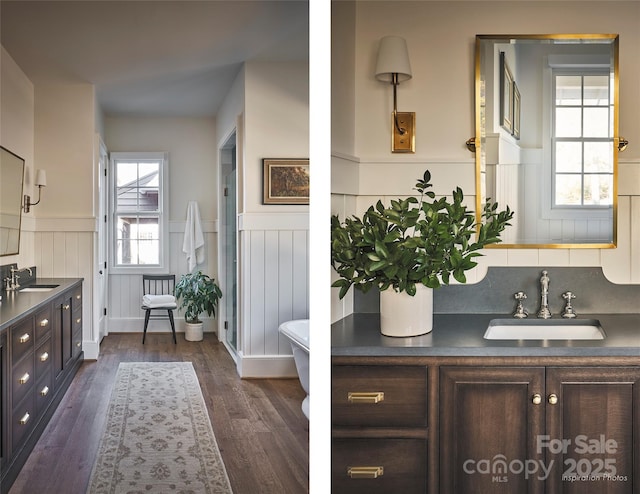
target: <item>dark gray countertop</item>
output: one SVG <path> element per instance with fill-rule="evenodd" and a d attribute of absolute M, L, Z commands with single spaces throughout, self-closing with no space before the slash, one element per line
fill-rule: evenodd
<path fill-rule="evenodd" d="M 379 314 L 371 313 L 351 314 L 332 325 L 332 356 L 339 356 L 501 356 L 521 357 L 530 356 L 577 356 L 581 357 L 600 356 L 640 356 L 640 314 L 584 314 L 581 318 L 598 319 L 606 334 L 605 340 L 484 340 L 483 335 L 491 319 L 510 317 L 504 314 L 434 314 L 433 331 L 426 335 L 409 338 L 394 338 L 381 335 L 379 327 Z"/>
<path fill-rule="evenodd" d="M 3 331 L 19 318 L 27 315 L 35 311 L 40 307 L 68 289 L 74 287 L 82 282 L 84 278 L 39 278 L 33 282 L 36 284 L 56 284 L 60 286 L 46 292 L 30 292 L 26 293 L 18 291 L 1 291 L 2 299 L 0 302 L 0 331 Z"/>

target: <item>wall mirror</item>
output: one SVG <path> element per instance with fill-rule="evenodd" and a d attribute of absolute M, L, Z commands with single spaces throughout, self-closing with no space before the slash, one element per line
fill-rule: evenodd
<path fill-rule="evenodd" d="M 19 253 L 21 222 L 23 182 L 25 160 L 4 148 L 0 146 L 0 256 L 14 255 Z"/>
<path fill-rule="evenodd" d="M 475 57 L 475 95 L 476 211 L 480 212 L 487 198 L 497 201 L 501 208 L 507 205 L 516 212 L 510 226 L 503 234 L 503 242 L 490 247 L 515 248 L 610 248 L 616 245 L 618 151 L 624 141 L 618 134 L 618 36 L 606 34 L 571 35 L 477 35 Z"/>

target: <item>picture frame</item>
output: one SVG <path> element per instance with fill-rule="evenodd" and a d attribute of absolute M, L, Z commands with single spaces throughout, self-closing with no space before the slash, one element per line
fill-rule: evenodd
<path fill-rule="evenodd" d="M 506 61 L 504 52 L 500 52 L 500 118 L 501 125 L 509 134 L 513 134 L 513 120 L 514 112 L 513 108 L 514 96 L 514 79 L 511 71 Z"/>
<path fill-rule="evenodd" d="M 520 125 L 521 117 L 520 119 L 521 109 L 521 96 L 517 85 L 514 80 L 513 85 L 513 135 L 515 139 L 520 139 Z"/>
<path fill-rule="evenodd" d="M 309 204 L 309 190 L 310 184 L 309 163 L 309 159 L 269 158 L 263 160 L 263 204 L 298 205 Z"/>

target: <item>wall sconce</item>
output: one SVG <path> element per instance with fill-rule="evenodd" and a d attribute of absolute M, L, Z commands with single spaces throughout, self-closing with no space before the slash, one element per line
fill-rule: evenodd
<path fill-rule="evenodd" d="M 402 82 L 411 79 L 412 75 L 406 42 L 404 38 L 396 36 L 386 36 L 381 39 L 379 48 L 375 75 L 378 80 L 393 84 L 392 142 L 392 153 L 415 153 L 415 112 L 397 112 L 397 86 Z"/>
<path fill-rule="evenodd" d="M 38 169 L 36 175 L 34 185 L 38 187 L 38 201 L 34 203 L 30 203 L 31 199 L 29 195 L 24 194 L 24 204 L 23 209 L 24 213 L 29 213 L 31 206 L 34 206 L 40 203 L 41 197 L 41 188 L 46 186 L 46 171 Z"/>

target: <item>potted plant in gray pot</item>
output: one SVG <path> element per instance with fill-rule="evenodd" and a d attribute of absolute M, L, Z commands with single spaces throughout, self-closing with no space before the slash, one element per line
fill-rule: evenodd
<path fill-rule="evenodd" d="M 463 191 L 458 187 L 453 191 L 451 203 L 446 197 L 437 199 L 431 188 L 431 174 L 427 169 L 414 188 L 421 196 L 392 200 L 388 208 L 380 201 L 368 208 L 361 218 L 352 215 L 342 223 L 337 215 L 331 217 L 331 256 L 332 266 L 340 277 L 331 285 L 340 289 L 339 297 L 344 298 L 351 286 L 366 293 L 374 286 L 380 289 L 381 332 L 389 336 L 413 336 L 430 332 L 433 324 L 433 289 L 450 282 L 451 277 L 462 284 L 466 282 L 465 272 L 478 264 L 473 259 L 482 255 L 479 251 L 487 245 L 500 242 L 500 234 L 508 225 L 514 213 L 508 208 L 498 212 L 498 204 L 487 200 L 482 211 L 482 222 L 476 222 L 475 214 L 463 204 Z"/>
<path fill-rule="evenodd" d="M 175 296 L 180 303 L 179 308 L 184 310 L 185 324 L 185 339 L 189 341 L 199 341 L 203 339 L 203 322 L 198 317 L 205 312 L 210 316 L 215 316 L 219 300 L 222 296 L 221 290 L 214 279 L 199 271 L 182 275 L 175 287 Z"/>

